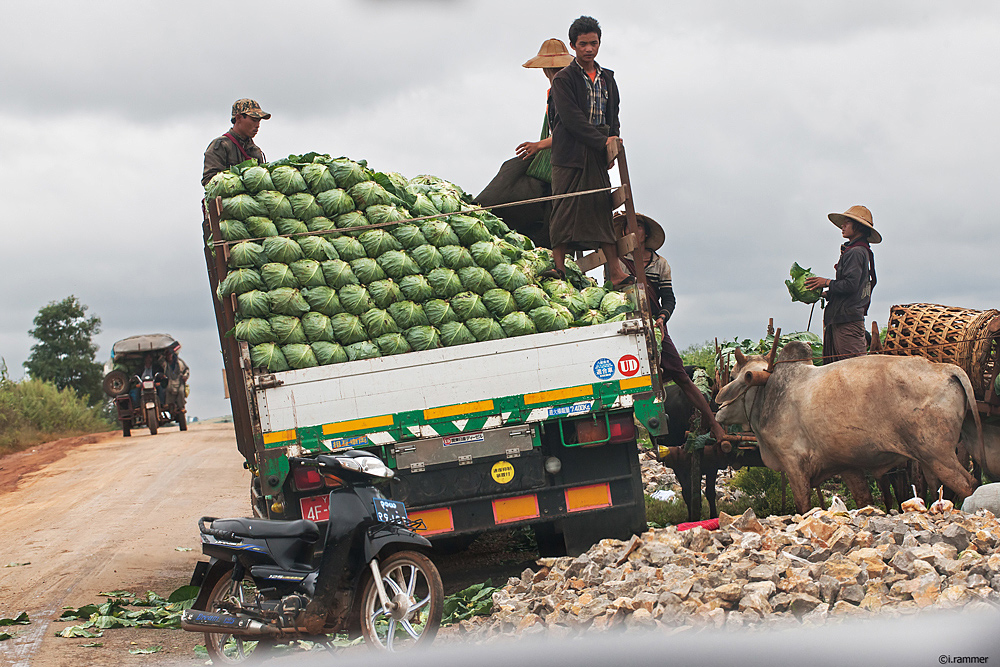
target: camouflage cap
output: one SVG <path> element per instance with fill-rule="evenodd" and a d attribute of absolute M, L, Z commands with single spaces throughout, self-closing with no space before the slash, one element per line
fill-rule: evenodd
<path fill-rule="evenodd" d="M 237 115 L 244 114 L 251 117 L 266 120 L 270 118 L 272 114 L 264 112 L 256 101 L 248 98 L 235 101 L 232 108 L 232 116 L 234 119 Z"/>

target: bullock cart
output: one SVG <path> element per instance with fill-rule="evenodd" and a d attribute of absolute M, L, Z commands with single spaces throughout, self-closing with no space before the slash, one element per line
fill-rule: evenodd
<path fill-rule="evenodd" d="M 919 303 L 892 306 L 884 339 L 880 338 L 877 322 L 872 324 L 872 344 L 869 353 L 902 356 L 920 356 L 934 362 L 954 364 L 963 369 L 970 378 L 987 442 L 1000 441 L 1000 334 L 1000 310 L 975 310 L 932 304 Z M 729 464 L 735 467 L 761 465 L 755 436 L 751 433 L 732 434 L 730 440 L 689 451 L 682 447 L 660 447 L 659 457 L 685 479 L 689 522 L 701 519 L 701 480 L 703 475 L 714 475 Z M 717 390 L 729 382 L 728 364 L 722 363 L 721 354 L 716 379 Z M 774 342 L 769 358 L 772 363 L 779 346 L 780 330 L 774 331 L 772 323 L 768 325 L 768 335 L 774 335 Z M 765 375 L 755 380 L 762 383 L 767 380 Z M 707 484 L 707 489 L 714 490 L 714 484 Z M 818 494 L 822 506 L 824 497 Z M 1000 467 L 993 466 L 994 471 L 1000 471 Z M 882 487 L 883 497 L 888 490 Z"/>

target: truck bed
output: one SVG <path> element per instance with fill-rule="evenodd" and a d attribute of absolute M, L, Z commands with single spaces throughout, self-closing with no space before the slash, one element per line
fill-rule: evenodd
<path fill-rule="evenodd" d="M 272 374 L 279 385 L 254 391 L 265 444 L 272 445 L 296 440 L 308 449 L 354 445 L 382 445 L 406 439 L 488 428 L 589 412 L 596 407 L 610 408 L 613 401 L 630 403 L 631 394 L 650 390 L 650 372 L 645 337 L 640 333 L 622 333 L 626 323 L 617 322 L 318 367 Z M 366 436 L 359 441 L 347 442 L 356 435 Z"/>

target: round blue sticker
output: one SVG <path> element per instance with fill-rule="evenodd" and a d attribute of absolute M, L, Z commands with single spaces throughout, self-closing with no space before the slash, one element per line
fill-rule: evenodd
<path fill-rule="evenodd" d="M 612 360 L 607 358 L 601 358 L 594 363 L 594 375 L 600 379 L 605 380 L 612 378 L 615 373 L 617 367 Z"/>

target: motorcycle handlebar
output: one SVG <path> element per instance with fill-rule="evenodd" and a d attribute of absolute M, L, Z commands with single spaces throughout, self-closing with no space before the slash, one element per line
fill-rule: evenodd
<path fill-rule="evenodd" d="M 206 521 L 210 523 L 217 519 L 217 517 L 203 517 L 197 522 L 201 533 L 209 535 L 225 541 L 234 542 L 241 541 L 241 538 L 231 531 L 225 531 L 216 529 L 205 525 Z"/>

